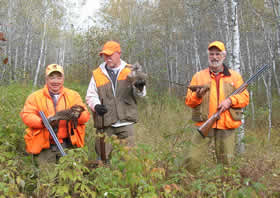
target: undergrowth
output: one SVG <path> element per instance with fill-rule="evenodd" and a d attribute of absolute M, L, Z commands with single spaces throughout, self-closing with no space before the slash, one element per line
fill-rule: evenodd
<path fill-rule="evenodd" d="M 33 157 L 25 152 L 23 136 L 25 127 L 20 119 L 19 114 L 26 98 L 32 91 L 31 86 L 15 85 L 10 85 L 6 87 L 1 87 L 0 106 L 0 197 L 99 197 L 116 198 L 145 197 L 149 198 L 198 197 L 247 197 L 280 197 L 280 138 L 277 126 L 277 121 L 273 121 L 274 127 L 271 136 L 271 140 L 267 141 L 266 126 L 255 125 L 259 128 L 249 128 L 249 124 L 245 126 L 246 134 L 244 141 L 246 151 L 241 155 L 237 155 L 233 164 L 227 167 L 222 167 L 214 162 L 211 148 L 205 164 L 196 175 L 190 174 L 184 166 L 184 162 L 192 134 L 196 132 L 190 119 L 190 110 L 184 104 L 184 100 L 164 94 L 154 92 L 149 94 L 147 100 L 139 101 L 139 121 L 136 125 L 136 134 L 137 146 L 133 148 L 127 147 L 114 137 L 105 139 L 115 145 L 110 162 L 105 165 L 96 162 L 93 143 L 95 136 L 92 120 L 87 124 L 86 135 L 86 147 L 67 151 L 67 155 L 60 159 L 59 163 L 48 169 L 40 170 L 34 165 Z M 77 90 L 84 99 L 87 86 L 69 84 L 69 88 Z M 255 118 L 260 119 L 261 115 Z"/>

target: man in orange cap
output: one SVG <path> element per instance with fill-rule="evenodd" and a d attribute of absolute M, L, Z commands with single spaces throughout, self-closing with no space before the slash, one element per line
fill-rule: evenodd
<path fill-rule="evenodd" d="M 28 127 L 24 137 L 26 145 L 26 151 L 31 154 L 34 154 L 40 167 L 46 164 L 56 162 L 60 155 L 60 153 L 56 145 L 49 132 L 45 127 L 39 114 L 39 111 L 43 111 L 47 117 L 53 116 L 56 112 L 71 108 L 74 105 L 81 105 L 86 109 L 79 115 L 77 128 L 71 127 L 71 123 L 66 124 L 66 120 L 61 120 L 59 123 L 58 128 L 54 128 L 58 139 L 63 148 L 67 148 L 80 147 L 84 146 L 85 124 L 90 119 L 90 113 L 87 111 L 86 106 L 83 102 L 79 94 L 75 91 L 64 87 L 64 72 L 63 67 L 57 64 L 51 64 L 46 67 L 45 78 L 46 76 L 46 83 L 44 88 L 40 89 L 29 95 L 21 112 L 20 115 L 23 121 Z"/>
<path fill-rule="evenodd" d="M 86 99 L 88 105 L 93 112 L 94 126 L 97 130 L 97 134 L 102 130 L 109 136 L 115 135 L 120 139 L 126 139 L 129 146 L 134 146 L 134 141 L 133 124 L 137 122 L 137 112 L 136 97 L 144 97 L 146 93 L 145 79 L 140 79 L 132 84 L 127 78 L 131 71 L 131 65 L 128 64 L 121 59 L 121 48 L 119 43 L 115 41 L 107 41 L 104 45 L 99 55 L 103 57 L 104 61 L 98 68 L 94 70 L 87 92 Z M 95 147 L 97 154 L 101 157 L 100 142 L 99 138 L 96 138 Z M 108 143 L 106 143 L 106 158 L 107 160 L 112 150 L 112 146 Z M 102 117 L 104 117 L 104 127 L 102 123 Z"/>
<path fill-rule="evenodd" d="M 221 110 L 220 119 L 216 121 L 210 130 L 208 137 L 204 138 L 196 131 L 192 139 L 192 145 L 187 157 L 187 166 L 191 172 L 196 172 L 202 163 L 202 160 L 206 158 L 208 142 L 213 136 L 215 141 L 215 151 L 217 163 L 228 164 L 232 161 L 234 156 L 235 136 L 235 129 L 241 125 L 241 114 L 235 111 L 242 111 L 240 110 L 249 104 L 249 95 L 247 90 L 246 90 L 239 94 L 228 97 L 231 93 L 243 84 L 243 79 L 239 73 L 229 68 L 223 64 L 226 57 L 226 52 L 224 44 L 220 41 L 213 41 L 208 46 L 208 60 L 209 66 L 206 68 L 196 73 L 193 77 L 190 85 L 201 85 L 205 86 L 194 91 L 188 89 L 185 101 L 186 105 L 192 108 L 192 118 L 195 123 L 196 121 L 196 126 L 200 126 L 218 110 Z"/>

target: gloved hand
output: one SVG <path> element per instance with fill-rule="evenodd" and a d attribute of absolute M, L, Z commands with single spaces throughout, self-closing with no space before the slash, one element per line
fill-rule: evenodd
<path fill-rule="evenodd" d="M 145 80 L 141 79 L 139 79 L 134 82 L 134 86 L 140 91 L 142 92 L 144 87 L 146 84 Z"/>
<path fill-rule="evenodd" d="M 99 104 L 95 105 L 94 109 L 95 107 L 95 111 L 98 115 L 103 116 L 105 113 L 109 112 L 108 111 L 105 105 L 101 104 Z"/>

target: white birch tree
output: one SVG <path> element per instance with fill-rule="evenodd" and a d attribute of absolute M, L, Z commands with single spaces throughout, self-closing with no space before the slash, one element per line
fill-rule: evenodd
<path fill-rule="evenodd" d="M 223 21 L 225 25 L 226 30 L 225 31 L 225 43 L 227 50 L 227 54 L 228 64 L 229 68 L 232 68 L 232 55 L 231 57 L 232 51 L 232 37 L 230 29 L 231 24 L 228 19 L 228 14 L 230 9 L 229 8 L 230 1 L 226 0 L 225 0 L 223 5 L 224 10 Z"/>
<path fill-rule="evenodd" d="M 233 59 L 233 69 L 240 73 L 240 37 L 238 19 L 238 0 L 232 0 L 231 3 L 232 12 L 233 30 L 233 55 L 232 53 Z M 237 149 L 239 153 L 243 153 L 245 150 L 245 146 L 242 140 L 244 139 L 244 137 L 245 133 L 243 124 L 245 119 L 243 114 L 242 120 L 242 124 L 239 129 L 239 132 L 237 136 L 238 137 L 237 142 Z"/>
<path fill-rule="evenodd" d="M 268 79 L 264 78 L 263 79 L 264 84 L 266 89 L 266 93 L 268 108 L 268 132 L 267 137 L 269 141 L 271 137 L 272 121 L 272 101 L 271 86 L 272 76 L 271 71 L 268 71 Z"/>
<path fill-rule="evenodd" d="M 39 74 L 41 65 L 41 61 L 43 57 L 44 48 L 45 44 L 45 41 L 47 29 L 47 10 L 46 10 L 43 16 L 43 34 L 41 40 L 42 38 L 41 43 L 40 52 L 38 60 L 36 69 L 35 76 L 33 84 L 34 87 L 37 86 Z M 44 7 L 46 8 L 47 3 L 46 0 L 44 2 Z"/>

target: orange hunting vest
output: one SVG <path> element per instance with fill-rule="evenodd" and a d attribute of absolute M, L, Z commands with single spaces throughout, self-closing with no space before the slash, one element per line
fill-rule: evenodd
<path fill-rule="evenodd" d="M 243 84 L 243 79 L 239 73 L 224 66 L 224 71 L 220 74 L 219 85 L 219 90 L 217 90 L 217 86 L 214 74 L 210 73 L 209 68 L 203 70 L 196 73 L 193 77 L 190 85 L 207 85 L 210 87 L 210 91 L 201 98 L 197 97 L 195 92 L 188 90 L 185 101 L 186 105 L 190 106 L 194 111 L 196 107 L 197 108 L 204 107 L 204 110 L 200 111 L 207 116 L 200 116 L 204 119 L 200 120 L 195 120 L 197 121 L 196 125 L 199 126 L 201 125 L 209 118 L 215 113 L 217 112 L 217 108 L 219 104 L 229 96 L 232 92 Z M 241 120 L 235 120 L 229 109 L 220 115 L 220 119 L 212 126 L 212 128 L 223 129 L 231 129 L 238 128 L 241 124 Z M 230 97 L 232 104 L 232 109 L 238 109 L 243 108 L 248 105 L 249 101 L 249 94 L 247 89 L 240 94 L 234 95 Z"/>

